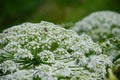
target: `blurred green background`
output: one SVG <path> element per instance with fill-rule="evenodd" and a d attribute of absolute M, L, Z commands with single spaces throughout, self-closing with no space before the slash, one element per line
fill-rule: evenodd
<path fill-rule="evenodd" d="M 29 22 L 38 23 L 43 20 L 46 21 L 52 22 L 58 24 L 66 23 L 69 22 L 73 22 L 73 23 L 79 20 L 93 12 L 98 11 L 109 10 L 113 11 L 118 12 L 120 13 L 120 0 L 0 0 L 0 32 L 1 32 L 5 29 L 14 25 L 16 25 L 20 24 L 24 22 Z"/>

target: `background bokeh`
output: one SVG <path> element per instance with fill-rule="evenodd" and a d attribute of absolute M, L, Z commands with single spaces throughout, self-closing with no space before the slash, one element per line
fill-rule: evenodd
<path fill-rule="evenodd" d="M 5 29 L 14 25 L 16 25 L 20 24 L 24 22 L 29 22 L 38 23 L 43 20 L 46 21 L 52 22 L 58 24 L 66 23 L 71 22 L 73 23 L 79 20 L 93 12 L 98 11 L 109 10 L 114 11 L 120 13 L 120 0 L 0 0 L 0 32 L 1 32 Z"/>

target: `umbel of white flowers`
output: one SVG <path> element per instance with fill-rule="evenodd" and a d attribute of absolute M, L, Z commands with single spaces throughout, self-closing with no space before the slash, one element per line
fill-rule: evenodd
<path fill-rule="evenodd" d="M 87 35 L 83 34 L 84 35 L 79 36 L 73 31 L 62 28 L 58 25 L 55 25 L 52 23 L 42 21 L 41 23 L 36 24 L 28 23 L 24 23 L 20 25 L 14 26 L 3 31 L 3 33 L 0 33 L 0 80 L 51 80 L 99 80 L 103 80 L 106 78 L 106 74 L 107 74 L 106 68 L 111 66 L 112 64 L 108 57 L 105 55 L 101 54 L 101 49 L 99 45 L 93 42 L 91 38 Z"/>
<path fill-rule="evenodd" d="M 111 60 L 112 61 L 114 65 L 114 69 L 113 70 L 116 75 L 120 78 L 120 14 L 115 12 L 109 11 L 97 11 L 99 12 L 95 12 L 86 17 L 80 21 L 76 22 L 74 26 L 71 29 L 75 31 L 79 34 L 81 34 L 85 33 L 89 35 L 92 39 L 100 45 L 101 45 L 102 49 L 103 49 L 103 53 L 108 55 Z"/>
<path fill-rule="evenodd" d="M 76 23 L 75 24 L 72 28 L 72 30 L 73 30 L 80 34 L 85 33 L 87 33 L 90 37 L 91 35 L 91 37 L 94 41 L 99 42 L 105 41 L 105 40 L 114 36 L 119 37 L 120 37 L 120 14 L 115 12 L 109 11 L 97 11 L 99 12 L 95 12 L 86 17 L 80 21 L 79 21 Z"/>

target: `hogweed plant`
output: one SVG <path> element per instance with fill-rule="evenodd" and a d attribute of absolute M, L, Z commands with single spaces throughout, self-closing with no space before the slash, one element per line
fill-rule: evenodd
<path fill-rule="evenodd" d="M 120 14 L 115 12 L 109 11 L 97 11 L 99 12 L 95 12 L 86 17 L 82 20 L 75 23 L 75 24 L 71 29 L 77 32 L 79 35 L 84 33 L 88 34 L 91 38 L 101 46 L 103 50 L 102 49 L 102 53 L 107 54 L 110 58 L 114 65 L 114 66 L 113 70 L 116 75 L 120 78 Z"/>
<path fill-rule="evenodd" d="M 112 65 L 112 63 L 108 57 L 102 53 L 100 46 L 92 41 L 92 40 L 89 36 L 84 34 L 80 36 L 76 33 L 73 31 L 62 28 L 58 25 L 56 25 L 52 23 L 42 21 L 42 22 L 37 24 L 29 23 L 24 23 L 20 25 L 14 26 L 5 30 L 1 33 L 0 34 L 0 80 L 106 80 L 107 76 L 107 68 L 110 68 Z"/>

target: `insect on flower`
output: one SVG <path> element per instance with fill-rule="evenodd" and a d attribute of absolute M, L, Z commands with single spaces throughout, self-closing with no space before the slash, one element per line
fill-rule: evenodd
<path fill-rule="evenodd" d="M 4 33 L 8 33 L 6 30 Z"/>
<path fill-rule="evenodd" d="M 48 32 L 48 30 L 45 26 L 44 30 L 47 32 Z"/>

